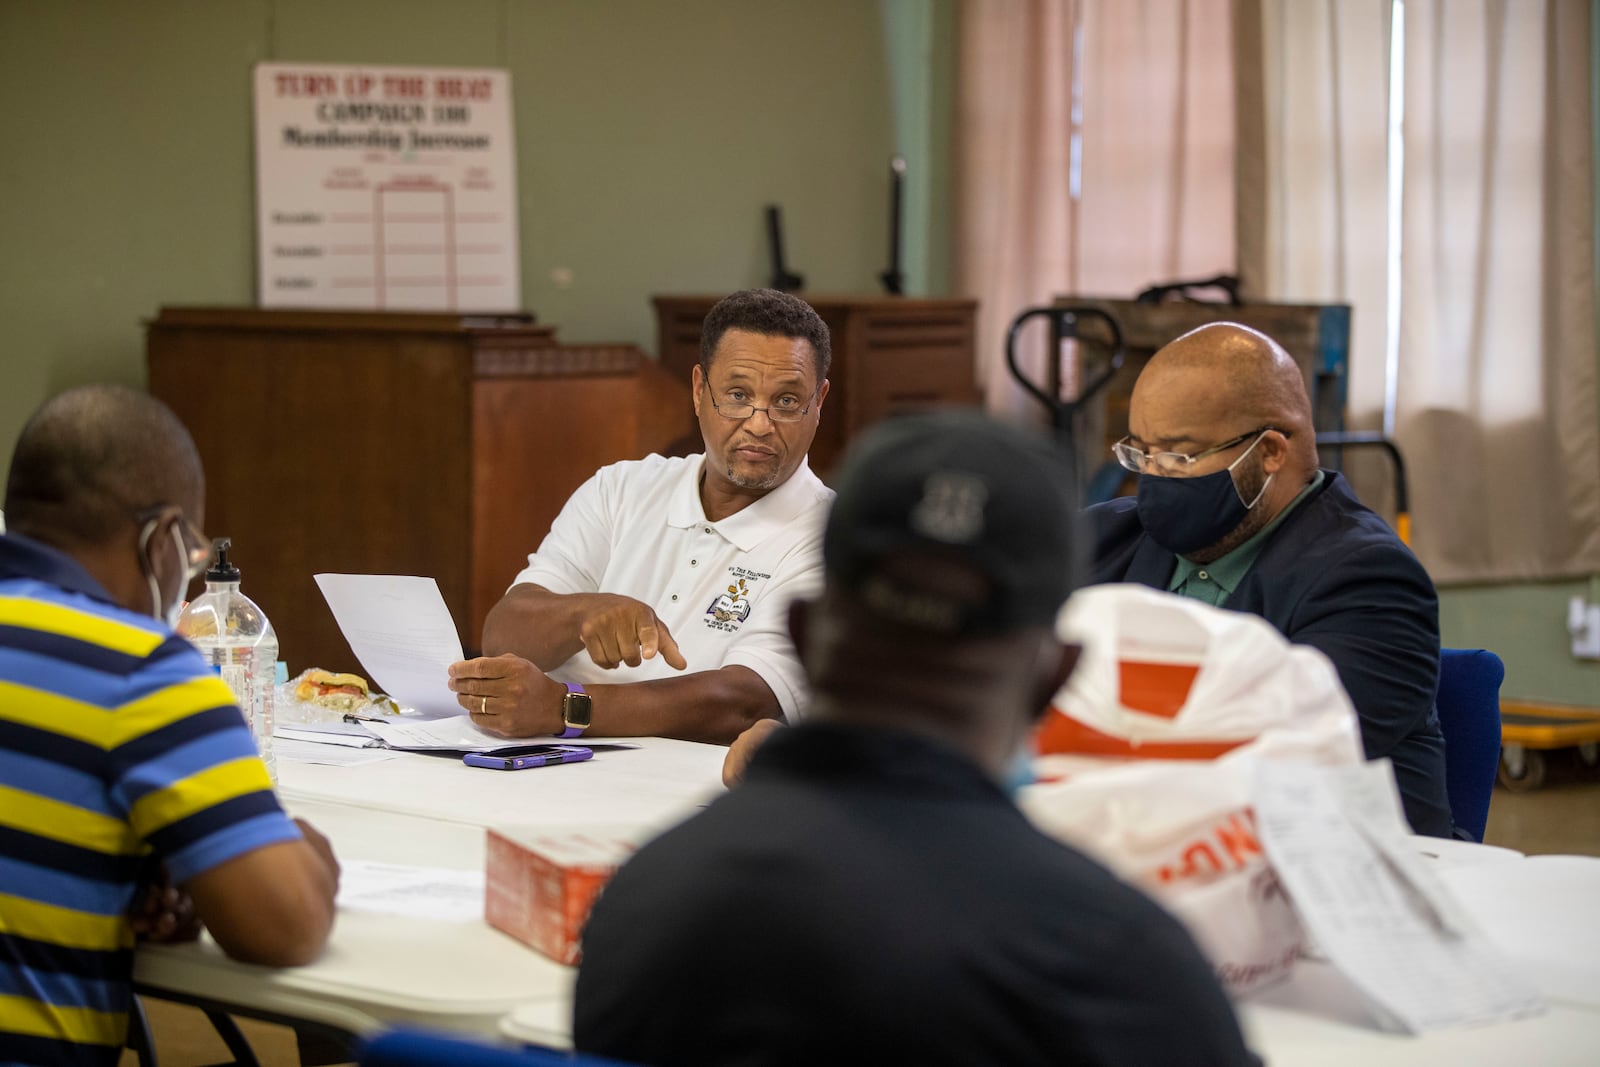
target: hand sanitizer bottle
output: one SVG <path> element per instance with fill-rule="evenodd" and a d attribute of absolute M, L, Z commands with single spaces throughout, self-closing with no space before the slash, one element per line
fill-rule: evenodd
<path fill-rule="evenodd" d="M 189 603 L 180 616 L 176 627 L 212 664 L 232 690 L 274 783 L 278 777 L 272 746 L 274 722 L 274 689 L 278 644 L 273 627 L 259 607 L 240 591 L 241 571 L 228 558 L 232 540 L 218 537 L 213 543 L 215 562 L 206 573 L 206 593 Z"/>

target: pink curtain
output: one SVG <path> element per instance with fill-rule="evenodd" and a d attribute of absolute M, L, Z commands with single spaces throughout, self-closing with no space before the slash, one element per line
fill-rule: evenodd
<path fill-rule="evenodd" d="M 1065 294 L 1131 296 L 1152 283 L 1230 271 L 1234 263 L 1234 100 L 1230 0 L 966 0 L 959 6 L 957 103 L 955 272 L 957 290 L 979 299 L 979 375 L 992 410 L 1005 413 L 1037 412 L 1009 379 L 1003 362 L 1005 329 L 1017 313 Z M 1037 371 L 1041 350 L 1029 354 Z"/>
<path fill-rule="evenodd" d="M 1405 0 L 1402 157 L 1388 157 L 1392 0 L 1240 0 L 1241 202 L 1261 204 L 1260 216 L 1241 215 L 1241 270 L 1256 296 L 1275 300 L 1348 301 L 1354 305 L 1349 414 L 1355 426 L 1380 427 L 1387 401 L 1395 436 L 1408 462 L 1415 549 L 1438 583 L 1555 578 L 1600 572 L 1600 432 L 1596 345 L 1590 4 L 1568 0 Z M 1401 162 L 1400 248 L 1389 246 L 1386 212 L 1388 175 Z M 1375 505 L 1387 496 L 1387 485 L 1361 464 L 1356 488 Z M 1386 327 L 1392 317 L 1399 329 L 1394 365 L 1386 361 Z M 1388 264 L 1398 254 L 1398 307 L 1390 307 Z"/>
<path fill-rule="evenodd" d="M 1600 572 L 1600 436 L 1595 305 L 1590 4 L 1555 0 L 1406 0 L 1405 165 L 1396 435 L 1416 468 L 1416 548 L 1438 582 L 1547 578 Z"/>
<path fill-rule="evenodd" d="M 968 0 L 959 5 L 955 150 L 956 223 L 953 254 L 956 292 L 978 298 L 979 381 L 991 410 L 1016 415 L 1029 407 L 1004 370 L 1004 332 L 1015 314 L 1072 288 L 1071 198 L 1073 38 L 1078 6 L 1068 0 Z"/>

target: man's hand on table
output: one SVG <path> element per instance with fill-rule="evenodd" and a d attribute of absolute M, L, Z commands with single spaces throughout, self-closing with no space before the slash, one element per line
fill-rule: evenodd
<path fill-rule="evenodd" d="M 762 719 L 742 732 L 732 743 L 723 764 L 722 777 L 725 787 L 732 788 L 742 781 L 751 758 L 772 733 L 785 724 L 779 719 Z"/>
<path fill-rule="evenodd" d="M 490 733 L 509 738 L 558 735 L 564 728 L 561 716 L 562 699 L 567 691 L 566 686 L 551 679 L 528 660 L 510 653 L 497 656 L 476 658 L 450 665 L 448 685 L 458 694 L 458 702 L 470 715 L 472 722 Z"/>
<path fill-rule="evenodd" d="M 499 737 L 516 738 L 557 735 L 563 731 L 562 700 L 568 689 L 550 678 L 533 661 L 511 652 L 459 662 L 449 667 L 449 685 L 475 724 Z M 669 629 L 649 606 L 633 598 L 615 594 L 584 594 L 560 598 L 576 606 L 576 615 L 568 616 L 562 627 L 577 623 L 578 635 L 592 662 L 611 670 L 625 664 L 633 667 L 658 656 L 673 669 L 684 672 L 688 665 Z M 539 597 L 550 599 L 549 591 L 537 590 Z"/>
<path fill-rule="evenodd" d="M 188 893 L 171 882 L 164 864 L 159 864 L 151 879 L 138 887 L 129 915 L 134 934 L 141 941 L 161 943 L 176 943 L 196 940 L 202 928 L 193 900 Z"/>
<path fill-rule="evenodd" d="M 336 896 L 341 869 L 331 844 L 327 838 L 302 818 L 295 817 L 294 821 L 306 842 L 324 863 L 331 878 L 333 892 Z"/>
<path fill-rule="evenodd" d="M 129 912 L 133 932 L 140 941 L 158 943 L 182 943 L 196 940 L 204 926 L 192 897 L 185 889 L 172 883 L 165 864 L 155 865 L 149 879 L 139 886 Z M 337 894 L 340 866 L 328 839 L 303 819 L 295 817 L 294 821 L 312 851 L 323 863 L 329 901 Z"/>
<path fill-rule="evenodd" d="M 675 639 L 649 606 L 633 598 L 612 594 L 595 594 L 586 598 L 588 608 L 580 627 L 581 638 L 592 661 L 605 669 L 613 669 L 623 664 L 639 666 L 643 660 L 660 655 L 668 665 L 681 672 L 688 667 Z"/>

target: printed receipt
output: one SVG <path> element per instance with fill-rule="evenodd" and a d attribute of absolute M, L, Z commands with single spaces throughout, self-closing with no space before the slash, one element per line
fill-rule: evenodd
<path fill-rule="evenodd" d="M 375 687 L 403 706 L 430 717 L 456 716 L 464 713 L 447 684 L 449 665 L 464 658 L 456 626 L 433 577 L 338 574 L 324 574 L 314 576 L 341 630 Z"/>
<path fill-rule="evenodd" d="M 1406 835 L 1387 760 L 1345 768 L 1263 760 L 1254 783 L 1254 805 L 1262 843 L 1301 920 L 1331 963 L 1357 988 L 1384 1029 L 1411 1033 L 1537 1014 L 1544 1008 L 1530 984 L 1487 942 L 1432 870 L 1428 869 Z"/>

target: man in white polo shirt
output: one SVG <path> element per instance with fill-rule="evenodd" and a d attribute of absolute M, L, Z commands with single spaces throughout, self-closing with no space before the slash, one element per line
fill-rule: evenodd
<path fill-rule="evenodd" d="M 829 332 L 819 315 L 802 300 L 774 290 L 747 290 L 720 301 L 704 320 L 700 362 L 692 372 L 693 401 L 706 448 L 702 455 L 623 462 L 601 469 L 569 499 L 544 541 L 484 623 L 484 657 L 452 665 L 451 686 L 479 726 L 508 737 L 657 735 L 726 743 L 757 720 L 794 718 L 804 705 L 804 676 L 787 631 L 789 602 L 814 596 L 821 584 L 821 535 L 832 494 L 809 469 L 806 458 L 828 390 Z"/>

